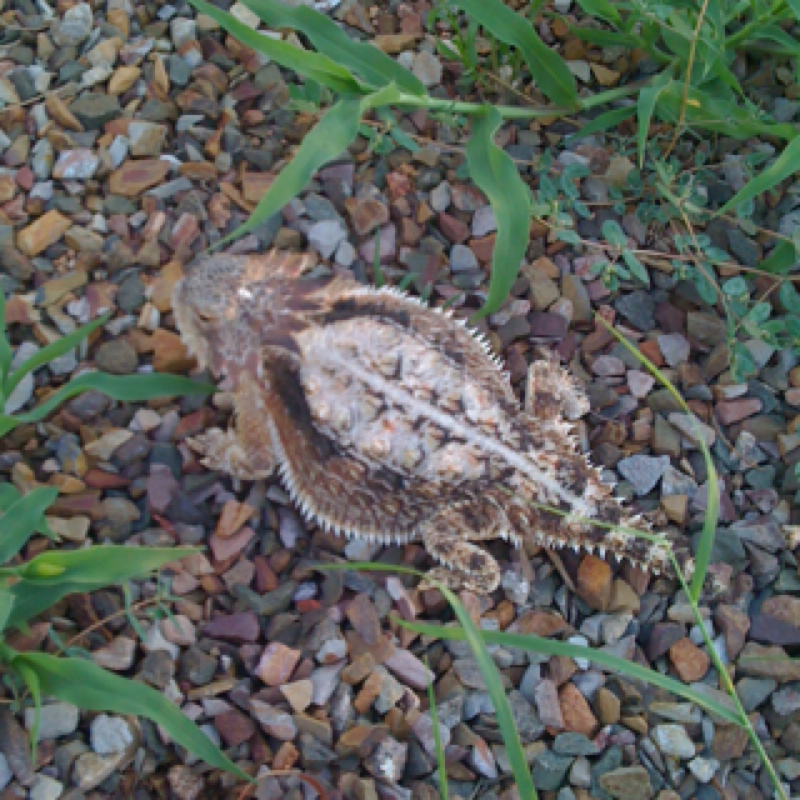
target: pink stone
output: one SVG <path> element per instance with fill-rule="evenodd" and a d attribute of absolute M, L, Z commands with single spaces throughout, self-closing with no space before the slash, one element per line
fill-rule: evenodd
<path fill-rule="evenodd" d="M 258 677 L 269 686 L 278 687 L 288 682 L 301 657 L 301 653 L 277 642 L 272 642 L 264 651 L 255 672 Z"/>
<path fill-rule="evenodd" d="M 241 553 L 255 535 L 255 533 L 252 528 L 246 526 L 233 536 L 225 538 L 216 535 L 212 535 L 209 539 L 209 545 L 214 557 L 218 561 L 225 561 L 232 557 Z"/>

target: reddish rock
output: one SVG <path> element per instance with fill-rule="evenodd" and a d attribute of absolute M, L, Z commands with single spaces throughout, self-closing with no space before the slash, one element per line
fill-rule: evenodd
<path fill-rule="evenodd" d="M 168 161 L 156 159 L 143 159 L 141 160 L 129 160 L 111 174 L 109 184 L 109 193 L 129 197 L 134 197 L 163 181 L 171 168 Z"/>
<path fill-rule="evenodd" d="M 248 716 L 237 710 L 233 710 L 217 715 L 214 719 L 214 725 L 226 746 L 234 747 L 239 745 L 251 738 L 256 731 L 256 727 L 254 723 Z"/>
<path fill-rule="evenodd" d="M 701 680 L 707 672 L 710 665 L 710 658 L 706 653 L 691 642 L 688 638 L 684 637 L 669 648 L 670 659 L 682 681 L 689 683 Z"/>
<path fill-rule="evenodd" d="M 715 411 L 717 418 L 722 425 L 730 425 L 754 415 L 760 412 L 762 408 L 762 401 L 758 398 L 752 397 L 742 397 L 731 400 L 718 402 L 715 407 Z"/>
<path fill-rule="evenodd" d="M 724 635 L 727 653 L 730 659 L 735 659 L 744 647 L 747 635 L 750 628 L 750 621 L 749 616 L 739 609 L 728 605 L 719 605 L 715 611 L 715 623 Z M 768 604 L 769 598 L 764 605 Z"/>
<path fill-rule="evenodd" d="M 203 635 L 213 638 L 240 643 L 252 643 L 258 641 L 260 634 L 260 628 L 257 616 L 252 612 L 244 612 L 226 615 L 219 615 L 206 624 L 203 629 Z"/>
<path fill-rule="evenodd" d="M 386 205 L 376 198 L 349 198 L 345 205 L 356 233 L 360 236 L 366 236 L 389 221 L 389 210 Z"/>
<path fill-rule="evenodd" d="M 440 212 L 438 216 L 439 226 L 443 235 L 452 243 L 457 244 L 463 243 L 470 235 L 470 228 L 466 223 L 455 217 L 445 212 Z"/>
<path fill-rule="evenodd" d="M 589 738 L 593 737 L 599 726 L 598 721 L 585 698 L 573 683 L 566 683 L 559 692 L 559 699 L 565 730 L 583 734 Z"/>

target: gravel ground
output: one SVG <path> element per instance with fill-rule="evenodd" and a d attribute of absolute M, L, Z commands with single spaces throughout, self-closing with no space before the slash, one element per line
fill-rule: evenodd
<path fill-rule="evenodd" d="M 71 599 L 11 643 L 21 648 L 52 647 L 48 630 L 78 641 L 100 665 L 163 690 L 244 768 L 267 773 L 254 795 L 259 800 L 312 798 L 316 791 L 289 769 L 306 774 L 333 799 L 425 800 L 439 796 L 427 681 L 434 680 L 452 797 L 514 798 L 509 765 L 480 672 L 465 644 L 430 642 L 400 629 L 389 616 L 447 621 L 452 617 L 441 596 L 398 577 L 314 572 L 312 562 L 340 558 L 428 566 L 421 547 L 379 548 L 308 529 L 276 480 L 240 485 L 197 464 L 184 438 L 225 420 L 226 411 L 199 397 L 128 407 L 89 393 L 72 401 L 46 424 L 20 427 L 0 442 L 0 475 L 23 491 L 43 483 L 61 488 L 49 520 L 68 548 L 108 542 L 142 545 L 207 544 L 169 575 L 175 621 L 152 619 L 155 582 L 134 586 L 147 636 L 141 641 L 120 612 L 123 595 L 114 589 Z M 9 400 L 6 412 L 26 409 L 88 364 L 118 375 L 151 370 L 195 374 L 171 316 L 171 290 L 192 256 L 242 223 L 315 119 L 286 109 L 293 77 L 228 37 L 186 4 L 58 2 L 51 17 L 30 0 L 17 0 L 2 13 L 0 61 L 0 285 L 8 297 L 7 316 L 18 360 L 108 308 L 114 313 L 99 339 L 37 371 Z M 554 349 L 587 385 L 593 410 L 579 431 L 585 447 L 619 484 L 619 494 L 682 536 L 697 537 L 707 502 L 707 475 L 686 414 L 593 319 L 594 311 L 615 322 L 683 391 L 714 453 L 722 481 L 720 525 L 702 607 L 715 645 L 790 793 L 800 792 L 800 663 L 789 659 L 800 645 L 800 578 L 785 527 L 796 519 L 800 368 L 793 353 L 746 341 L 760 372 L 739 384 L 729 374 L 725 321 L 662 261 L 647 291 L 626 284 L 612 294 L 591 271 L 598 255 L 576 251 L 534 223 L 525 265 L 508 303 L 483 325 L 518 386 L 538 345 Z M 494 648 L 538 789 L 557 799 L 771 798 L 772 788 L 743 732 L 670 695 L 579 661 Z M 410 273 L 436 304 L 450 300 L 467 317 L 484 299 L 496 222 L 483 194 L 459 176 L 463 158 L 459 131 L 418 111 L 400 123 L 422 149 L 372 153 L 364 139 L 320 173 L 297 200 L 232 247 L 238 252 L 314 247 L 326 267 L 370 280 L 376 237 L 385 276 L 395 282 Z M 496 548 L 506 571 L 501 589 L 491 598 L 462 598 L 483 627 L 544 635 L 605 650 L 679 678 L 708 696 L 727 702 L 685 598 L 669 581 L 585 555 Z M 25 744 L 31 716 L 0 709 L 0 798 L 233 798 L 240 788 L 175 747 L 149 722 L 84 712 L 49 700 L 43 711 L 38 763 L 32 764 Z M 574 124 L 505 126 L 500 140 L 535 187 L 534 159 L 550 146 L 558 169 L 578 162 L 591 170 L 577 188 L 595 217 L 576 222 L 580 237 L 599 240 L 602 222 L 616 219 L 636 248 L 669 252 L 669 237 L 639 221 L 631 204 L 619 215 L 607 198 L 633 164 L 610 137 L 563 143 Z M 350 1 L 333 13 L 357 39 L 370 38 L 408 67 L 438 96 L 451 96 L 460 70 L 440 58 L 422 24 L 429 6 L 421 1 L 364 6 Z M 581 84 L 597 88 L 635 77 L 637 66 L 618 53 L 585 49 L 559 20 L 539 32 L 568 59 Z M 769 240 L 721 220 L 705 232 L 743 266 L 757 266 Z M 720 141 L 712 153 L 722 167 L 706 188 L 718 207 L 743 185 L 742 144 Z M 772 200 L 759 224 L 786 232 L 797 223 L 793 193 Z M 765 98 L 789 120 L 798 110 L 788 86 L 766 82 Z M 233 12 L 250 25 L 249 11 L 237 5 Z M 34 539 L 28 556 L 47 545 Z"/>

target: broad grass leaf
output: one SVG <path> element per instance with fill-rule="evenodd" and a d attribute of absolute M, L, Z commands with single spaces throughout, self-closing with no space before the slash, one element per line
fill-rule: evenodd
<path fill-rule="evenodd" d="M 29 735 L 31 752 L 34 754 L 39 737 L 41 715 L 41 688 L 38 674 L 25 663 L 16 668 L 18 673 L 22 678 L 32 696 L 34 707 L 34 718 Z"/>
<path fill-rule="evenodd" d="M 759 270 L 770 274 L 781 275 L 786 275 L 797 265 L 799 260 L 797 251 L 793 243 L 789 241 L 781 240 L 774 248 L 770 255 L 759 264 Z"/>
<path fill-rule="evenodd" d="M 620 46 L 633 48 L 639 45 L 639 40 L 634 36 L 630 34 L 599 29 L 574 26 L 570 25 L 570 32 L 580 39 L 596 45 L 605 46 Z"/>
<path fill-rule="evenodd" d="M 343 153 L 357 137 L 361 115 L 362 96 L 348 94 L 343 96 L 319 121 L 305 137 L 292 159 L 277 176 L 247 221 L 235 231 L 220 241 L 221 245 L 250 231 L 279 211 L 303 190 L 317 170 Z"/>
<path fill-rule="evenodd" d="M 12 607 L 13 609 L 14 598 L 11 593 L 4 589 L 0 589 L 0 635 L 5 630 Z"/>
<path fill-rule="evenodd" d="M 469 644 L 483 677 L 495 711 L 496 720 L 501 733 L 520 797 L 526 800 L 534 800 L 537 796 L 525 755 L 499 672 L 488 651 L 481 632 L 477 629 L 470 616 L 455 594 L 446 587 L 437 582 L 433 582 L 450 605 L 461 627 L 460 634 Z M 413 569 L 394 565 L 365 562 L 355 562 L 350 564 L 333 564 L 317 565 L 317 569 L 359 570 L 403 573 L 424 577 L 423 573 Z"/>
<path fill-rule="evenodd" d="M 545 45 L 536 33 L 528 20 L 513 11 L 500 0 L 451 0 L 452 4 L 462 9 L 474 20 L 498 39 L 519 49 L 526 61 L 538 88 L 555 104 L 569 108 L 577 107 L 579 103 L 575 80 L 566 63 L 556 52 Z"/>
<path fill-rule="evenodd" d="M 34 423 L 46 418 L 68 399 L 90 390 L 99 391 L 115 400 L 126 402 L 140 402 L 155 398 L 179 396 L 190 394 L 213 394 L 217 387 L 200 383 L 181 376 L 161 374 L 143 374 L 119 376 L 98 372 L 88 372 L 80 375 L 67 383 L 30 412 L 16 415 L 0 415 L 0 436 L 17 425 L 23 423 Z"/>
<path fill-rule="evenodd" d="M 796 135 L 795 127 L 788 123 L 772 123 L 759 118 L 756 109 L 748 107 L 736 102 L 732 94 L 726 91 L 718 91 L 714 93 L 690 87 L 686 97 L 684 124 L 724 134 L 740 140 L 756 136 L 768 135 L 788 140 L 794 139 Z M 656 110 L 662 120 L 671 123 L 677 123 L 680 119 L 681 109 L 684 105 L 684 85 L 673 80 L 659 97 Z"/>
<path fill-rule="evenodd" d="M 85 710 L 145 717 L 163 728 L 171 739 L 213 767 L 227 771 L 246 781 L 252 779 L 224 755 L 208 736 L 177 707 L 159 692 L 144 684 L 115 675 L 84 659 L 57 657 L 42 653 L 17 653 L 12 660 L 12 668 L 18 670 L 22 676 L 33 673 L 36 677 L 40 691 Z"/>
<path fill-rule="evenodd" d="M 669 78 L 665 76 L 659 76 L 651 85 L 641 90 L 637 101 L 636 108 L 638 126 L 637 135 L 637 146 L 639 157 L 639 168 L 643 167 L 646 154 L 647 139 L 654 110 L 659 97 L 669 84 Z"/>
<path fill-rule="evenodd" d="M 0 485 L 0 515 L 24 496 L 11 483 L 4 483 Z M 47 521 L 46 517 L 42 516 L 36 526 L 35 531 L 52 539 L 56 539 Z M 3 561 L 0 561 L 0 566 L 2 566 Z M 0 528 L 3 526 L 0 521 Z"/>
<path fill-rule="evenodd" d="M 47 345 L 39 350 L 27 360 L 9 376 L 6 389 L 9 396 L 24 377 L 28 374 L 73 350 L 77 346 L 96 330 L 108 321 L 110 314 L 106 313 L 89 323 Z"/>
<path fill-rule="evenodd" d="M 275 0 L 243 0 L 244 4 L 255 13 L 272 29 L 292 28 L 306 35 L 317 51 L 350 71 L 375 88 L 394 83 L 404 92 L 420 96 L 427 95 L 425 87 L 414 75 L 372 44 L 355 41 L 328 17 L 306 6 L 290 6 Z"/>
<path fill-rule="evenodd" d="M 579 5 L 584 12 L 591 16 L 602 20 L 612 25 L 617 26 L 622 22 L 618 11 L 612 3 L 607 0 L 578 0 Z"/>
<path fill-rule="evenodd" d="M 706 695 L 679 681 L 634 662 L 600 650 L 536 636 L 482 630 L 477 633 L 484 643 L 546 655 L 589 660 L 605 668 L 610 672 L 648 683 L 673 693 L 707 710 L 736 725 L 742 725 L 742 720 L 734 710 L 710 698 Z M 399 625 L 424 636 L 457 641 L 471 641 L 464 630 L 435 624 L 397 619 Z"/>
<path fill-rule="evenodd" d="M 99 545 L 86 549 L 67 551 L 48 551 L 34 558 L 21 569 L 21 579 L 8 589 L 14 598 L 14 605 L 8 619 L 8 627 L 19 627 L 67 595 L 77 592 L 85 593 L 147 575 L 196 551 L 192 548 L 142 548 L 107 545 Z"/>
<path fill-rule="evenodd" d="M 494 211 L 497 222 L 497 230 L 492 259 L 492 268 L 488 298 L 477 316 L 484 316 L 498 310 L 511 290 L 525 256 L 528 243 L 532 206 L 530 194 L 511 157 L 494 143 L 493 136 L 502 122 L 501 114 L 490 106 L 472 118 L 471 136 L 466 148 L 466 156 L 471 177 L 475 183 L 487 196 Z"/>
<path fill-rule="evenodd" d="M 0 565 L 4 565 L 22 549 L 30 538 L 42 525 L 47 508 L 52 504 L 58 494 L 58 488 L 41 487 L 33 490 L 5 509 L 0 517 Z"/>
<path fill-rule="evenodd" d="M 716 213 L 721 214 L 734 208 L 751 199 L 763 194 L 784 180 L 797 172 L 800 167 L 800 135 L 793 138 L 774 162 L 753 178 Z"/>
<path fill-rule="evenodd" d="M 570 143 L 574 141 L 594 134 L 600 132 L 615 128 L 620 124 L 634 115 L 636 110 L 632 107 L 625 107 L 623 108 L 615 109 L 602 113 L 584 125 L 582 124 L 580 130 L 568 136 L 566 140 Z"/>
<path fill-rule="evenodd" d="M 202 0 L 190 0 L 197 10 L 213 19 L 236 39 L 252 49 L 267 56 L 283 67 L 338 92 L 364 92 L 364 88 L 347 69 L 324 55 L 304 50 L 281 40 L 273 39 L 250 28 L 231 15 Z"/>

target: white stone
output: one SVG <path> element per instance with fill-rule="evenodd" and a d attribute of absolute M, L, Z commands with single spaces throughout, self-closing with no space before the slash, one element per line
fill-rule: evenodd
<path fill-rule="evenodd" d="M 675 724 L 662 724 L 655 727 L 652 732 L 652 738 L 664 755 L 685 759 L 695 757 L 696 748 L 683 726 Z"/>
<path fill-rule="evenodd" d="M 127 721 L 121 717 L 101 714 L 92 721 L 90 732 L 91 745 L 94 752 L 100 755 L 108 755 L 121 752 L 134 742 L 134 736 Z"/>
<path fill-rule="evenodd" d="M 63 784 L 53 778 L 43 774 L 38 774 L 34 779 L 28 796 L 30 800 L 56 800 L 63 794 L 64 788 Z"/>

